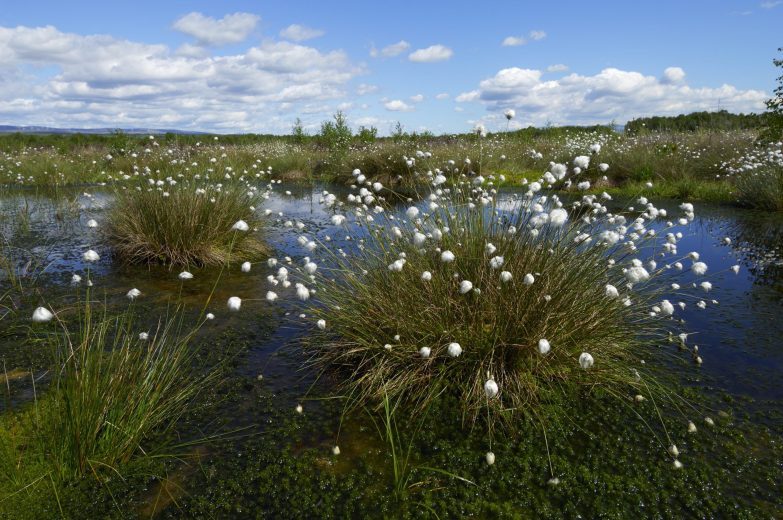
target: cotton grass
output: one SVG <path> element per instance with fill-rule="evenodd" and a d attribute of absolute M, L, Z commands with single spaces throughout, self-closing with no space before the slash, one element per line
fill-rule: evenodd
<path fill-rule="evenodd" d="M 236 182 L 232 185 L 197 188 L 192 185 L 178 184 L 169 188 L 168 196 L 153 188 L 128 189 L 118 192 L 107 223 L 107 235 L 116 256 L 125 262 L 137 264 L 161 263 L 171 265 L 194 266 L 222 265 L 231 259 L 245 260 L 260 257 L 267 249 L 255 229 L 262 226 L 262 219 L 250 208 L 260 206 L 261 195 Z"/>
<path fill-rule="evenodd" d="M 443 391 L 457 396 L 467 421 L 487 415 L 489 422 L 513 426 L 515 415 L 534 415 L 542 403 L 560 398 L 564 385 L 599 386 L 619 395 L 648 394 L 655 384 L 640 361 L 656 341 L 664 341 L 677 326 L 673 306 L 665 305 L 665 312 L 651 313 L 648 309 L 661 302 L 664 289 L 658 281 L 674 272 L 650 260 L 658 253 L 653 234 L 646 232 L 664 213 L 650 205 L 634 215 L 613 215 L 590 195 L 569 206 L 532 191 L 511 206 L 497 207 L 492 193 L 467 182 L 449 192 L 436 189 L 437 208 L 428 213 L 407 208 L 403 217 L 365 224 L 367 239 L 353 255 L 335 256 L 338 266 L 331 270 L 320 269 L 315 279 L 319 297 L 310 312 L 331 325 L 309 344 L 314 361 L 325 369 L 338 369 L 343 390 L 358 403 L 381 403 L 385 397 L 407 400 L 415 410 L 425 410 Z M 618 237 L 609 243 L 600 236 L 609 229 Z M 694 210 L 690 207 L 683 218 L 689 223 Z M 677 259 L 675 246 L 667 254 Z"/>

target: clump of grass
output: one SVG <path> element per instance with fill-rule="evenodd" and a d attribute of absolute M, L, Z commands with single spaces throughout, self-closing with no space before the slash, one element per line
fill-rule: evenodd
<path fill-rule="evenodd" d="M 749 171 L 736 176 L 735 181 L 737 199 L 741 206 L 757 209 L 773 211 L 783 211 L 783 166 L 771 165 L 760 169 Z"/>
<path fill-rule="evenodd" d="M 214 371 L 195 376 L 192 372 L 196 348 L 190 343 L 198 328 L 183 333 L 181 313 L 177 312 L 141 338 L 132 307 L 113 317 L 105 309 L 97 316 L 88 302 L 81 310 L 77 329 L 58 321 L 41 340 L 51 348 L 55 359 L 50 385 L 29 408 L 15 415 L 16 420 L 1 432 L 0 482 L 5 481 L 3 488 L 13 490 L 12 494 L 41 482 L 53 484 L 56 492 L 60 485 L 86 475 L 99 475 L 108 471 L 120 474 L 121 467 L 133 457 L 145 455 L 144 441 L 154 435 L 163 434 L 183 414 L 199 391 L 213 379 Z"/>
<path fill-rule="evenodd" d="M 369 228 L 369 234 L 355 255 L 335 256 L 337 273 L 324 269 L 317 285 L 318 304 L 310 311 L 325 321 L 323 335 L 310 343 L 315 361 L 325 367 L 344 371 L 341 382 L 344 392 L 358 403 L 380 403 L 388 398 L 405 400 L 419 410 L 428 409 L 443 391 L 457 396 L 465 418 L 472 422 L 486 411 L 491 425 L 496 418 L 512 427 L 517 413 L 536 415 L 542 403 L 558 399 L 565 385 L 601 386 L 631 401 L 637 395 L 651 397 L 659 387 L 641 360 L 645 355 L 676 356 L 676 348 L 652 350 L 653 341 L 665 341 L 676 326 L 668 299 L 662 309 L 663 288 L 653 280 L 669 270 L 650 262 L 658 252 L 645 228 L 662 215 L 652 205 L 633 216 L 611 215 L 596 219 L 608 211 L 590 195 L 566 210 L 558 199 L 531 194 L 510 208 L 495 207 L 491 192 L 462 184 L 453 197 L 439 189 L 430 197 L 429 214 L 412 207 L 407 214 Z M 582 363 L 583 354 L 589 354 L 594 363 Z M 632 279 L 629 270 L 643 279 Z"/>
<path fill-rule="evenodd" d="M 261 221 L 254 209 L 260 204 L 260 195 L 240 184 L 233 183 L 227 186 L 198 188 L 186 185 L 171 187 L 169 192 L 152 188 L 120 191 L 109 215 L 108 228 L 108 237 L 118 257 L 128 263 L 158 263 L 189 266 L 222 265 L 230 259 L 250 259 L 261 255 L 267 250 L 258 233 Z M 251 227 L 249 232 L 233 231 L 232 227 L 238 220 L 243 220 Z"/>

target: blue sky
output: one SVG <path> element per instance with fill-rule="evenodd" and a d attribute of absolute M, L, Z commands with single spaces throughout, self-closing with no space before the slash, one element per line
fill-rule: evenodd
<path fill-rule="evenodd" d="M 286 132 L 298 116 L 312 129 L 338 109 L 344 110 L 353 124 L 375 125 L 384 134 L 399 120 L 408 130 L 463 131 L 479 121 L 491 128 L 505 128 L 504 110 L 516 110 L 513 126 L 623 122 L 632 117 L 724 108 L 734 111 L 760 111 L 772 91 L 777 73 L 770 62 L 783 42 L 783 1 L 547 2 L 254 2 L 246 1 L 198 2 L 137 0 L 133 2 L 7 2 L 0 11 L 0 124 L 29 124 L 59 126 L 163 127 L 224 132 Z"/>

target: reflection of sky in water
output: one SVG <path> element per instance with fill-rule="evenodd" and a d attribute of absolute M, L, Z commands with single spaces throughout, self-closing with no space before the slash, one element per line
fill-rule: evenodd
<path fill-rule="evenodd" d="M 777 383 L 783 364 L 783 217 L 696 204 L 696 221 L 687 228 L 679 228 L 685 235 L 678 245 L 678 257 L 697 250 L 709 267 L 708 278 L 715 288 L 709 293 L 698 292 L 708 304 L 707 310 L 698 309 L 691 298 L 686 310 L 674 314 L 686 320 L 685 331 L 697 333 L 689 338 L 689 343 L 699 345 L 704 362 L 703 367 L 685 372 L 691 379 L 731 393 L 772 401 L 783 399 L 783 386 Z M 87 269 L 80 256 L 88 247 L 100 252 L 101 260 L 90 268 L 97 288 L 121 295 L 132 287 L 139 287 L 149 304 L 175 299 L 180 290 L 186 303 L 200 307 L 218 275 L 218 270 L 192 270 L 197 278 L 182 285 L 176 276 L 179 270 L 170 271 L 161 267 L 130 267 L 113 264 L 108 249 L 86 225 L 88 218 L 96 218 L 100 224 L 111 195 L 91 189 L 92 198 L 75 192 L 82 214 L 66 211 L 44 198 L 20 195 L 6 196 L 0 203 L 0 229 L 13 245 L 46 255 L 47 271 L 53 280 L 64 286 L 74 272 L 84 275 Z M 274 271 L 259 262 L 249 274 L 240 273 L 238 263 L 223 274 L 209 309 L 217 315 L 216 327 L 237 328 L 257 345 L 245 370 L 295 374 L 268 382 L 272 387 L 288 385 L 291 376 L 301 383 L 295 369 L 301 365 L 302 358 L 289 354 L 272 357 L 273 353 L 303 331 L 292 296 L 280 287 L 271 288 L 265 278 Z M 332 226 L 328 218 L 335 212 L 318 203 L 324 189 L 339 193 L 341 189 L 331 186 L 304 187 L 279 185 L 259 211 L 270 209 L 274 214 L 266 218 L 305 223 L 304 232 L 276 225 L 269 228 L 268 237 L 278 259 L 288 255 L 298 264 L 307 253 L 295 240 L 300 234 L 317 235 L 320 240 L 330 235 L 333 247 L 347 247 L 344 229 Z M 271 337 L 253 327 L 254 320 L 268 319 L 270 313 L 281 313 L 282 326 L 275 319 Z M 16 224 L 19 207 L 24 205 L 25 197 L 30 211 L 29 231 L 21 231 Z M 243 312 L 229 316 L 224 301 L 233 294 L 243 298 Z M 263 296 L 271 289 L 281 294 L 280 302 L 270 309 Z M 500 195 L 499 208 L 507 211 L 511 206 L 507 192 Z M 668 209 L 670 220 L 680 214 L 675 203 L 661 205 Z M 681 286 L 696 280 L 688 271 L 678 276 Z M 736 263 L 743 265 L 738 276 L 727 269 Z M 730 247 L 721 242 L 726 235 L 732 239 Z M 711 303 L 712 297 L 719 301 L 718 306 Z M 347 207 L 335 211 L 346 214 Z"/>

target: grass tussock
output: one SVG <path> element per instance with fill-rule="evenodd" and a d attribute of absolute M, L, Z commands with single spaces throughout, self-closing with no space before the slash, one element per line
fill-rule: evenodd
<path fill-rule="evenodd" d="M 741 206 L 757 209 L 772 211 L 783 211 L 783 166 L 769 166 L 756 170 L 747 172 L 737 176 L 735 180 L 736 191 L 738 202 Z"/>
<path fill-rule="evenodd" d="M 0 501 L 40 484 L 53 485 L 56 493 L 60 485 L 88 475 L 115 473 L 133 457 L 147 454 L 146 440 L 165 431 L 185 412 L 195 396 L 213 376 L 209 373 L 195 378 L 191 372 L 196 351 L 191 343 L 195 330 L 183 334 L 180 319 L 175 314 L 142 337 L 131 308 L 115 316 L 95 313 L 87 303 L 80 314 L 78 328 L 55 322 L 54 330 L 47 330 L 42 340 L 52 351 L 56 361 L 51 372 L 51 382 L 43 392 L 39 389 L 34 404 L 9 418 L 0 431 Z"/>
<path fill-rule="evenodd" d="M 581 219 L 585 210 L 574 206 L 565 225 L 542 224 L 542 208 L 532 211 L 533 202 L 521 200 L 515 208 L 482 207 L 482 194 L 467 202 L 446 204 L 439 200 L 423 218 L 398 219 L 373 229 L 358 253 L 337 260 L 339 275 L 327 270 L 318 280 L 318 306 L 311 310 L 326 322 L 324 336 L 310 342 L 316 364 L 341 371 L 342 390 L 357 403 L 381 403 L 387 398 L 405 400 L 421 411 L 428 408 L 443 391 L 458 396 L 465 418 L 472 421 L 486 412 L 510 425 L 515 412 L 536 413 L 542 403 L 559 398 L 563 385 L 602 386 L 627 397 L 650 392 L 655 383 L 642 377 L 646 367 L 637 361 L 653 339 L 665 339 L 674 322 L 660 312 L 649 312 L 662 295 L 651 282 L 640 282 L 631 289 L 621 266 L 635 265 L 641 252 L 622 248 L 611 235 L 602 235 L 601 224 L 585 226 Z M 579 360 L 583 353 L 588 353 L 596 363 L 586 369 Z M 455 255 L 453 262 L 442 261 L 447 250 Z M 618 290 L 619 294 L 609 294 L 607 284 Z M 454 354 L 452 343 L 459 344 L 461 352 Z M 554 214 L 561 219 L 565 208 Z M 614 223 L 627 221 L 618 215 Z M 663 271 L 653 271 L 651 279 Z"/>
<path fill-rule="evenodd" d="M 221 187 L 210 187 L 200 189 L 192 186 L 172 187 L 169 192 L 154 189 L 128 190 L 119 192 L 109 217 L 108 236 L 116 255 L 125 262 L 137 264 L 154 263 L 188 266 L 204 266 L 225 264 L 229 259 L 249 259 L 265 254 L 266 247 L 259 235 L 261 221 L 254 209 L 260 204 L 261 196 L 241 185 L 234 184 Z M 251 227 L 248 232 L 232 230 L 232 225 L 242 219 Z"/>

